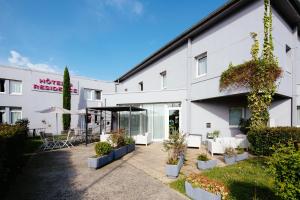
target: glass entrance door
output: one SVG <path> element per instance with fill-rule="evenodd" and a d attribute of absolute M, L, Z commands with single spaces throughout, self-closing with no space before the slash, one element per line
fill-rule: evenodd
<path fill-rule="evenodd" d="M 169 134 L 170 135 L 175 131 L 179 131 L 180 121 L 180 110 L 177 108 L 169 108 L 168 120 L 168 124 Z"/>

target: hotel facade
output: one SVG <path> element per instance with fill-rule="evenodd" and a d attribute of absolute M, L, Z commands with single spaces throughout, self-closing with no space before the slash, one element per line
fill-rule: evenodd
<path fill-rule="evenodd" d="M 173 127 L 184 133 L 199 135 L 205 138 L 207 133 L 218 129 L 222 136 L 233 136 L 239 132 L 238 125 L 241 118 L 249 118 L 250 114 L 247 105 L 247 90 L 243 89 L 228 90 L 220 92 L 219 83 L 221 73 L 228 68 L 229 63 L 238 64 L 251 59 L 250 49 L 253 42 L 250 36 L 250 32 L 256 32 L 261 45 L 263 41 L 263 19 L 264 9 L 263 0 L 242 0 L 238 1 L 230 1 L 161 48 L 113 82 L 107 82 L 71 77 L 71 81 L 73 85 L 72 96 L 72 110 L 93 106 L 110 106 L 131 105 L 147 109 L 147 116 L 133 114 L 131 118 L 131 128 L 134 134 L 151 132 L 153 141 L 161 141 L 168 137 Z M 269 126 L 299 126 L 300 106 L 300 53 L 299 46 L 300 8 L 299 1 L 291 0 L 272 1 L 273 21 L 274 55 L 278 58 L 279 64 L 283 71 L 283 75 L 278 81 L 278 87 L 272 104 L 269 110 L 270 116 Z M 33 112 L 54 105 L 61 106 L 62 102 L 60 93 L 59 89 L 62 76 L 12 68 L 2 67 L 0 77 L 6 88 L 12 88 L 13 93 L 19 90 L 14 81 L 22 81 L 23 87 L 22 95 L 8 93 L 0 94 L 0 104 L 2 111 L 2 119 L 13 122 L 18 114 L 14 114 L 22 107 L 22 116 L 30 119 L 32 127 L 40 126 L 39 122 L 43 116 Z M 120 127 L 126 129 L 128 122 L 128 113 L 123 113 L 118 117 Z M 101 91 L 100 99 L 88 101 L 88 90 L 94 91 L 93 95 L 97 97 L 97 91 Z M 44 82 L 48 77 L 51 81 L 50 88 L 45 91 Z M 76 126 L 76 119 L 72 119 L 72 125 Z"/>

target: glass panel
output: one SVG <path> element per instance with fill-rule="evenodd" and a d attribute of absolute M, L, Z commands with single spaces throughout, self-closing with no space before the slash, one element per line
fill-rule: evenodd
<path fill-rule="evenodd" d="M 124 129 L 126 134 L 127 132 L 128 134 L 128 130 L 129 116 L 129 112 L 125 111 L 124 112 L 120 112 L 120 123 L 119 121 L 120 125 L 120 129 Z"/>
<path fill-rule="evenodd" d="M 207 57 L 206 56 L 199 59 L 198 60 L 198 75 L 202 75 L 207 73 Z"/>
<path fill-rule="evenodd" d="M 11 123 L 14 124 L 15 124 L 16 121 L 20 119 L 21 119 L 21 111 L 16 111 L 12 110 L 11 113 Z"/>
<path fill-rule="evenodd" d="M 238 126 L 243 113 L 242 112 L 242 108 L 230 108 L 229 111 L 229 125 Z"/>
<path fill-rule="evenodd" d="M 297 125 L 300 125 L 300 106 L 297 106 Z"/>
<path fill-rule="evenodd" d="M 92 90 L 88 89 L 83 90 L 85 91 L 85 98 L 88 100 L 92 100 Z"/>
<path fill-rule="evenodd" d="M 156 139 L 163 139 L 165 134 L 165 117 L 164 113 L 165 109 L 164 104 L 154 104 L 153 107 L 153 138 Z"/>
<path fill-rule="evenodd" d="M 169 110 L 169 134 L 171 134 L 175 131 L 178 131 L 179 129 L 179 110 Z"/>
<path fill-rule="evenodd" d="M 0 92 L 5 92 L 5 80 L 4 79 L 0 79 Z"/>
<path fill-rule="evenodd" d="M 21 81 L 10 81 L 10 93 L 12 93 L 21 94 L 22 92 L 22 85 Z"/>
<path fill-rule="evenodd" d="M 140 132 L 141 123 L 141 119 L 140 119 L 141 117 L 140 112 L 132 112 L 131 115 L 131 135 L 138 135 Z"/>
<path fill-rule="evenodd" d="M 0 110 L 0 124 L 6 123 L 6 119 L 5 110 Z"/>
<path fill-rule="evenodd" d="M 147 117 L 144 111 L 143 113 L 144 117 L 146 117 L 145 123 L 146 123 L 144 128 L 144 132 L 148 132 L 153 134 L 153 105 L 151 104 L 146 104 L 142 106 L 145 109 L 147 109 Z"/>
<path fill-rule="evenodd" d="M 95 99 L 97 100 L 101 100 L 101 91 L 95 91 Z"/>
<path fill-rule="evenodd" d="M 166 78 L 167 78 L 165 73 L 164 75 L 163 73 L 162 78 L 162 87 L 165 88 L 167 87 Z"/>

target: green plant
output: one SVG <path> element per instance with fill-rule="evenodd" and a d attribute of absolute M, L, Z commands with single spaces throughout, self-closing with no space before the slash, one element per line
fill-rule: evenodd
<path fill-rule="evenodd" d="M 296 142 L 300 143 L 300 128 L 292 127 L 266 127 L 262 128 L 257 128 L 249 131 L 247 137 L 250 143 L 250 148 L 251 152 L 257 155 L 271 155 L 274 151 L 275 150 L 270 147 L 275 146 L 275 147 L 281 144 L 286 144 L 290 141 Z"/>
<path fill-rule="evenodd" d="M 71 109 L 71 92 L 70 90 L 71 86 L 69 72 L 67 67 L 66 66 L 64 70 L 63 91 L 63 108 L 69 110 Z M 71 115 L 69 114 L 63 114 L 63 128 L 64 130 L 68 130 L 70 127 L 71 119 Z"/>
<path fill-rule="evenodd" d="M 203 154 L 198 155 L 197 160 L 203 161 L 207 161 L 210 160 L 206 154 L 202 153 Z"/>
<path fill-rule="evenodd" d="M 238 154 L 242 154 L 246 151 L 244 149 L 239 146 L 236 148 L 236 153 Z"/>
<path fill-rule="evenodd" d="M 227 199 L 229 192 L 228 188 L 222 183 L 208 178 L 207 177 L 202 175 L 203 174 L 196 174 L 194 173 L 190 175 L 185 179 L 190 183 L 191 183 L 193 187 L 198 187 L 203 189 L 204 190 L 212 193 L 221 195 L 222 199 Z"/>
<path fill-rule="evenodd" d="M 171 133 L 168 140 L 164 140 L 163 145 L 164 150 L 168 152 L 168 161 L 166 162 L 178 160 L 178 158 L 179 156 L 184 154 L 186 150 L 186 148 L 185 139 L 183 135 L 177 131 L 175 131 Z"/>
<path fill-rule="evenodd" d="M 170 156 L 169 155 L 167 162 L 168 165 L 177 165 L 178 163 L 179 158 L 178 157 Z"/>
<path fill-rule="evenodd" d="M 112 151 L 112 147 L 110 143 L 106 142 L 97 142 L 95 145 L 95 151 L 97 156 L 100 156 L 108 154 Z"/>
<path fill-rule="evenodd" d="M 264 21 L 264 35 L 263 54 L 261 59 L 258 55 L 259 51 L 259 44 L 256 33 L 251 33 L 251 37 L 255 41 L 251 48 L 252 60 L 246 62 L 242 64 L 234 66 L 230 64 L 228 69 L 222 73 L 220 80 L 220 91 L 230 87 L 244 87 L 250 90 L 247 96 L 248 104 L 251 114 L 250 129 L 266 126 L 269 118 L 268 110 L 276 90 L 276 81 L 281 76 L 282 72 L 281 68 L 278 65 L 278 63 L 273 54 L 274 46 L 273 48 L 272 27 L 272 11 L 270 3 L 270 0 L 264 0 L 264 7 L 265 9 L 263 23 Z"/>
<path fill-rule="evenodd" d="M 213 134 L 213 137 L 214 139 L 219 137 L 220 133 L 220 131 L 218 130 L 214 130 L 212 134 Z"/>
<path fill-rule="evenodd" d="M 296 149 L 292 142 L 287 144 L 282 144 L 278 147 L 273 147 L 274 152 L 269 161 L 269 169 L 275 180 L 275 187 L 276 195 L 283 199 L 292 200 L 296 200 L 300 199 L 300 151 Z"/>
<path fill-rule="evenodd" d="M 125 133 L 123 129 L 120 129 L 116 131 L 111 133 L 111 134 L 108 139 L 108 140 L 114 148 L 118 148 L 124 146 L 125 144 Z"/>
<path fill-rule="evenodd" d="M 225 149 L 225 154 L 224 152 L 225 156 L 230 157 L 234 157 L 236 154 L 236 152 L 234 148 L 230 147 L 229 147 Z"/>
<path fill-rule="evenodd" d="M 242 118 L 243 119 L 240 119 L 239 125 L 239 129 L 243 134 L 247 134 L 250 129 L 250 125 L 251 123 L 250 119 L 246 119 Z"/>
<path fill-rule="evenodd" d="M 131 137 L 125 137 L 125 144 L 127 145 L 131 144 L 135 144 L 135 140 Z"/>
<path fill-rule="evenodd" d="M 170 183 L 170 187 L 178 191 L 183 194 L 185 194 L 186 190 L 185 192 L 185 179 L 186 181 L 185 177 L 179 177 L 177 180 Z"/>

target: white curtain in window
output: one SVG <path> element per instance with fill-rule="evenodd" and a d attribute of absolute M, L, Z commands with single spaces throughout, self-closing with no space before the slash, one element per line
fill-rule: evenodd
<path fill-rule="evenodd" d="M 6 117 L 5 110 L 0 110 L 0 124 L 5 123 L 6 123 Z"/>
<path fill-rule="evenodd" d="M 207 73 L 207 57 L 202 57 L 204 58 L 199 58 L 198 61 L 198 75 L 202 75 Z"/>
<path fill-rule="evenodd" d="M 297 125 L 300 125 L 300 106 L 297 106 Z"/>
<path fill-rule="evenodd" d="M 14 93 L 18 94 L 22 93 L 22 82 L 18 81 L 10 81 L 10 93 Z"/>
<path fill-rule="evenodd" d="M 165 108 L 164 104 L 153 104 L 153 138 L 156 139 L 164 139 L 165 131 Z"/>
<path fill-rule="evenodd" d="M 240 122 L 240 118 L 241 119 L 243 114 L 242 111 L 243 111 L 242 108 L 230 108 L 229 111 L 229 125 L 236 126 L 238 126 Z"/>
<path fill-rule="evenodd" d="M 19 111 L 11 111 L 11 123 L 14 124 L 15 124 L 16 121 L 20 119 L 21 119 L 21 112 Z"/>
<path fill-rule="evenodd" d="M 146 119 L 145 120 L 146 125 L 145 123 L 144 132 L 154 133 L 153 132 L 153 105 L 151 104 L 146 104 L 142 106 L 145 109 L 147 109 L 147 115 L 146 115 L 144 110 L 143 114 Z"/>

